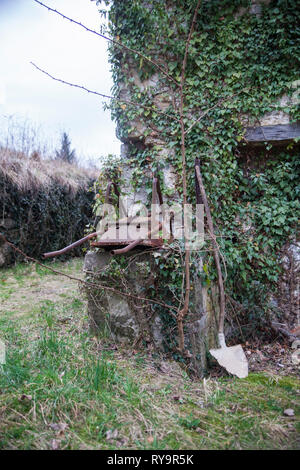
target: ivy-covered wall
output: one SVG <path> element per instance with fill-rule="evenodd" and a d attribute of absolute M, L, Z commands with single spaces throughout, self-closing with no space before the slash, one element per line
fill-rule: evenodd
<path fill-rule="evenodd" d="M 194 172 L 194 161 L 197 156 L 201 159 L 203 177 L 211 208 L 220 248 L 226 263 L 224 273 L 227 298 L 227 320 L 232 323 L 232 334 L 241 337 L 271 334 L 271 319 L 284 315 L 288 324 L 296 322 L 296 289 L 292 291 L 288 312 L 278 297 L 284 273 L 284 255 L 296 241 L 297 212 L 299 208 L 299 147 L 295 141 L 276 148 L 267 142 L 261 147 L 253 148 L 244 140 L 246 126 L 256 126 L 273 117 L 283 116 L 289 122 L 296 122 L 299 117 L 299 106 L 295 97 L 298 79 L 299 35 L 296 0 L 255 1 L 241 0 L 202 0 L 189 50 L 184 91 L 184 118 L 188 180 L 188 201 L 195 205 Z M 115 0 L 104 2 L 110 5 L 110 33 L 116 42 L 109 47 L 114 81 L 113 94 L 122 101 L 114 101 L 111 106 L 112 114 L 118 125 L 118 136 L 124 142 L 123 155 L 132 188 L 145 190 L 145 194 L 151 196 L 151 172 L 156 171 L 161 175 L 164 195 L 179 201 L 182 197 L 182 161 L 180 149 L 181 140 L 179 116 L 179 85 L 186 42 L 197 0 L 166 0 Z M 168 257 L 157 257 L 163 283 L 160 291 L 156 289 L 153 294 L 173 302 L 180 298 L 182 285 L 180 253 L 171 247 Z M 215 279 L 215 269 L 209 238 L 201 253 L 193 253 L 191 269 L 209 287 Z M 144 58 L 141 54 L 159 65 L 160 69 Z M 132 105 L 124 102 L 129 100 L 138 104 Z M 199 273 L 199 256 L 202 268 Z"/>

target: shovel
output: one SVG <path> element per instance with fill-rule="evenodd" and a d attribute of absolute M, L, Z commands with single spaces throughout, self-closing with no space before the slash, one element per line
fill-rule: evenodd
<path fill-rule="evenodd" d="M 196 184 L 196 194 L 200 192 L 204 206 L 207 218 L 207 222 L 210 234 L 212 240 L 214 257 L 217 271 L 220 300 L 220 313 L 218 333 L 218 337 L 220 348 L 216 349 L 211 349 L 210 352 L 220 365 L 226 369 L 230 373 L 240 378 L 244 378 L 248 376 L 248 362 L 242 347 L 241 345 L 237 345 L 229 347 L 226 346 L 224 331 L 225 307 L 225 295 L 218 247 L 214 231 L 212 219 L 208 203 L 200 169 L 200 160 L 196 157 L 195 164 L 196 183 L 198 184 L 198 189 Z"/>

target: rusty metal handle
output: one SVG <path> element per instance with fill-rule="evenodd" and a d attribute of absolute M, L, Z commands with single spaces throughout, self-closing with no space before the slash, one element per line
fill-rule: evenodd
<path fill-rule="evenodd" d="M 95 232 L 91 234 L 90 234 L 83 238 L 60 250 L 46 253 L 43 254 L 44 259 L 45 258 L 49 258 L 57 256 L 64 254 L 68 252 L 74 248 L 97 236 L 99 232 Z"/>
<path fill-rule="evenodd" d="M 59 256 L 68 252 L 80 245 L 91 239 L 96 237 L 101 232 L 94 232 L 64 248 L 56 251 L 45 253 L 43 255 L 44 258 L 49 258 Z M 121 200 L 119 191 L 115 182 L 110 181 L 107 186 L 105 197 L 105 203 L 108 203 L 112 186 L 116 195 L 122 207 L 123 212 L 125 215 L 125 209 Z M 155 176 L 153 179 L 153 196 L 158 198 L 160 204 L 163 204 L 163 201 L 160 187 L 159 178 Z M 139 239 L 134 241 L 124 248 L 112 251 L 112 254 L 120 254 L 128 252 L 136 246 L 143 241 L 143 239 Z M 121 223 L 130 223 L 136 216 L 123 219 L 121 219 Z M 148 239 L 155 233 L 148 232 Z M 161 224 L 159 224 L 159 231 L 161 228 Z"/>
<path fill-rule="evenodd" d="M 143 241 L 143 239 L 137 239 L 130 244 L 125 247 L 120 249 L 113 250 L 110 252 L 114 255 L 120 255 L 128 252 L 132 250 L 132 249 Z"/>
<path fill-rule="evenodd" d="M 136 246 L 141 243 L 144 239 L 140 238 L 131 243 L 125 247 L 120 249 L 114 250 L 113 249 L 111 253 L 114 255 L 122 254 L 126 253 L 130 251 Z M 162 228 L 162 224 L 160 222 L 158 228 L 158 229 L 151 231 L 148 232 L 147 237 L 151 239 L 152 235 L 153 235 Z"/>

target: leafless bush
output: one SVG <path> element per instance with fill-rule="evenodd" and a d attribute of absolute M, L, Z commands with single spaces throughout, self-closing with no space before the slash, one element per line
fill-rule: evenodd
<path fill-rule="evenodd" d="M 49 158 L 52 153 L 53 155 L 53 144 L 49 137 L 45 137 L 42 125 L 34 122 L 25 117 L 13 115 L 6 116 L 4 115 L 0 117 L 0 144 L 3 149 L 7 149 L 10 151 L 19 152 L 28 158 L 35 152 L 39 154 L 40 158 Z"/>

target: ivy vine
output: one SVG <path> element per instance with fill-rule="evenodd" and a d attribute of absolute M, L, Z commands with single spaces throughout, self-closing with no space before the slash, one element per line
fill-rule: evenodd
<path fill-rule="evenodd" d="M 288 113 L 291 123 L 299 120 L 299 105 L 291 98 L 295 91 L 294 85 L 298 78 L 296 65 L 299 60 L 299 32 L 296 0 L 276 0 L 261 3 L 261 14 L 251 14 L 248 0 L 209 0 L 202 3 L 194 34 L 191 40 L 186 72 L 185 103 L 186 149 L 189 202 L 195 204 L 194 176 L 194 157 L 201 157 L 203 176 L 217 232 L 220 249 L 225 256 L 227 269 L 226 293 L 246 314 L 244 333 L 265 329 L 270 293 L 275 290 L 281 271 L 280 254 L 285 243 L 296 238 L 297 214 L 299 207 L 299 148 L 296 142 L 278 149 L 267 143 L 262 147 L 250 149 L 244 137 L 245 126 L 258 125 L 263 115 L 275 111 Z M 128 94 L 131 100 L 141 105 L 136 107 L 115 102 L 110 105 L 113 118 L 117 121 L 119 139 L 131 143 L 130 157 L 136 174 L 133 184 L 137 186 L 148 185 L 150 194 L 149 170 L 161 172 L 171 163 L 180 179 L 182 168 L 180 149 L 180 126 L 176 112 L 178 97 L 176 85 L 138 54 L 130 53 L 114 44 L 110 44 L 110 58 L 114 82 L 113 95 L 119 97 Z M 116 0 L 96 3 L 109 3 L 109 32 L 114 39 L 156 61 L 179 83 L 185 45 L 196 1 Z M 157 258 L 171 303 L 173 294 L 180 295 L 181 286 L 180 265 L 176 251 L 165 259 Z M 208 285 L 215 279 L 214 262 L 208 249 L 209 239 L 202 254 L 205 269 L 199 274 Z M 160 158 L 162 144 L 147 144 L 147 136 L 156 135 L 169 151 L 167 156 Z M 135 145 L 130 139 L 137 122 L 142 123 L 145 129 Z M 163 98 L 165 104 L 162 115 L 157 105 L 157 97 Z M 197 272 L 198 254 L 193 254 L 192 268 Z M 182 196 L 181 185 L 178 179 L 177 200 Z M 284 94 L 288 97 L 284 104 L 279 100 Z M 166 289 L 160 293 L 166 299 Z M 138 78 L 132 76 L 133 69 Z"/>

